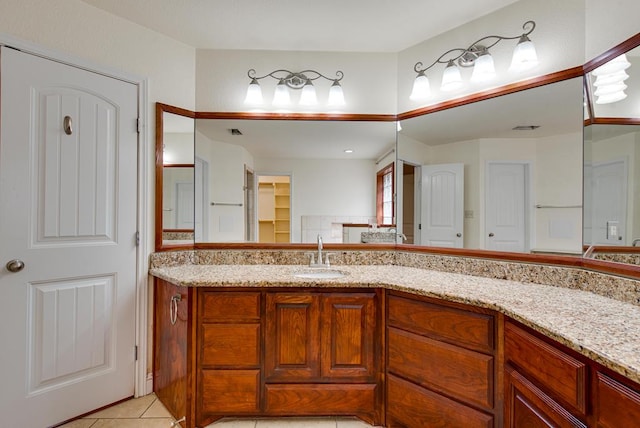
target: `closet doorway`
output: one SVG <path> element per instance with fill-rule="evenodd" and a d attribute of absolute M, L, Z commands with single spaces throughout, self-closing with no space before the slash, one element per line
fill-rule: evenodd
<path fill-rule="evenodd" d="M 291 214 L 290 210 L 291 202 L 291 177 L 288 175 L 258 175 L 258 196 L 257 201 L 258 223 L 258 242 L 263 243 L 289 243 L 291 234 Z"/>

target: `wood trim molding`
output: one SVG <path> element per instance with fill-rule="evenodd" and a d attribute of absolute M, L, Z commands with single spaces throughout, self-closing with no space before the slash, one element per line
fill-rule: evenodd
<path fill-rule="evenodd" d="M 640 46 L 640 33 L 637 34 L 619 44 L 593 59 L 589 61 L 583 66 L 583 70 L 585 74 L 591 71 L 607 62 L 616 57 L 636 47 Z"/>
<path fill-rule="evenodd" d="M 255 120 L 272 120 L 327 121 L 367 121 L 392 122 L 397 120 L 397 115 L 393 114 L 338 114 L 316 113 L 261 113 L 239 112 L 195 112 L 195 119 L 232 119 Z"/>

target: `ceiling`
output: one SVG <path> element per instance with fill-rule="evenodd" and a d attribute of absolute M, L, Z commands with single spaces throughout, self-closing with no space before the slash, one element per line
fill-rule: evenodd
<path fill-rule="evenodd" d="M 398 52 L 421 42 L 513 3 L 518 0 L 457 0 L 451 3 L 440 0 L 325 0 L 320 2 L 303 0 L 81 0 L 86 3 L 163 34 L 196 48 L 215 49 L 368 52 Z"/>

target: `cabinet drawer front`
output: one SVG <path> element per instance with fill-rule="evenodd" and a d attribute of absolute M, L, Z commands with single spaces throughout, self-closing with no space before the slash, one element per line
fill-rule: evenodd
<path fill-rule="evenodd" d="M 250 321 L 260 321 L 260 292 L 203 292 L 203 297 L 202 320 L 206 322 Z"/>
<path fill-rule="evenodd" d="M 493 410 L 494 382 L 494 357 L 451 345 L 390 327 L 388 339 L 388 367 L 389 371 L 427 387 L 489 410 Z"/>
<path fill-rule="evenodd" d="M 522 375 L 509 366 L 506 369 L 505 412 L 505 427 L 509 428 L 530 427 L 545 427 L 554 426 L 560 428 L 586 428 L 585 424 L 545 394 Z"/>
<path fill-rule="evenodd" d="M 493 417 L 435 393 L 391 375 L 388 377 L 387 410 L 387 421 L 389 426 L 423 427 L 474 428 L 489 428 L 494 426 Z"/>
<path fill-rule="evenodd" d="M 260 324 L 202 324 L 202 366 L 258 367 L 260 363 Z"/>
<path fill-rule="evenodd" d="M 375 414 L 375 406 L 376 384 L 267 384 L 265 392 L 266 410 L 267 414 L 282 415 L 336 415 Z"/>
<path fill-rule="evenodd" d="M 640 393 L 629 388 L 601 373 L 597 373 L 596 394 L 596 402 L 595 409 L 598 426 L 604 428 L 613 428 L 627 426 L 631 426 L 632 423 L 639 423 L 640 419 Z"/>
<path fill-rule="evenodd" d="M 494 349 L 494 317 L 490 315 L 472 312 L 403 298 L 395 296 L 388 296 L 388 324 L 405 330 L 424 335 L 465 347 L 483 352 L 492 353 Z"/>
<path fill-rule="evenodd" d="M 203 370 L 200 385 L 201 411 L 206 414 L 232 414 L 255 413 L 259 411 L 260 377 L 260 370 Z"/>
<path fill-rule="evenodd" d="M 553 397 L 560 398 L 583 414 L 586 410 L 586 383 L 587 369 L 586 365 L 525 331 L 510 323 L 505 323 L 505 359 L 523 371 L 527 376 L 532 378 L 545 392 Z"/>

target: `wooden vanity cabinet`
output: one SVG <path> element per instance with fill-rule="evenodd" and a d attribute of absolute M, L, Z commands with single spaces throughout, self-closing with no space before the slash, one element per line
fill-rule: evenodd
<path fill-rule="evenodd" d="M 502 404 L 498 393 L 497 380 L 500 372 L 497 341 L 498 333 L 498 317 L 494 312 L 464 305 L 451 304 L 432 299 L 391 291 L 387 295 L 387 402 L 386 421 L 388 427 L 440 426 L 455 427 L 501 427 Z"/>
<path fill-rule="evenodd" d="M 382 399 L 379 382 L 380 329 L 381 319 L 377 302 L 380 291 L 351 291 L 345 292 L 279 292 L 266 294 L 265 379 L 265 413 L 276 415 L 355 415 L 373 424 L 379 424 Z"/>

